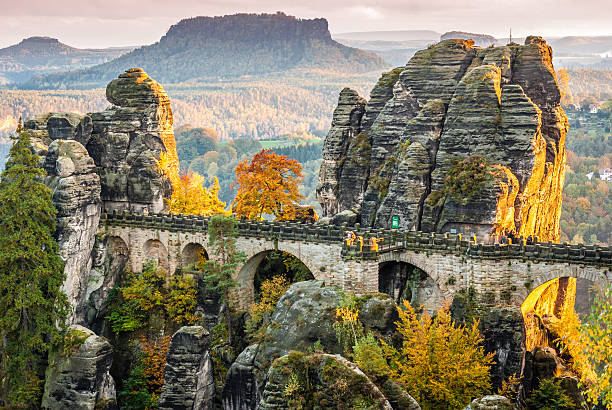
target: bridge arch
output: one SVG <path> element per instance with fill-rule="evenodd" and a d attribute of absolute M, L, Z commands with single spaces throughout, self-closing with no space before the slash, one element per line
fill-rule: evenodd
<path fill-rule="evenodd" d="M 238 286 L 237 293 L 239 305 L 242 309 L 248 309 L 255 300 L 256 292 L 256 275 L 261 265 L 267 257 L 271 256 L 276 252 L 280 252 L 284 255 L 289 255 L 305 265 L 309 272 L 311 277 L 316 279 L 315 273 L 307 263 L 291 252 L 283 251 L 279 249 L 265 249 L 267 250 L 262 250 L 247 258 L 246 262 L 240 268 L 237 272 L 236 279 Z M 269 278 L 257 278 L 261 280 Z"/>
<path fill-rule="evenodd" d="M 168 251 L 165 245 L 160 241 L 156 239 L 149 239 L 144 243 L 142 253 L 144 262 L 151 261 L 157 263 L 158 267 L 169 275 L 169 266 Z"/>
<path fill-rule="evenodd" d="M 612 276 L 607 276 L 605 272 L 605 268 L 600 268 L 593 266 L 570 265 L 564 264 L 553 265 L 543 264 L 539 264 L 535 265 L 531 265 L 530 269 L 533 271 L 532 279 L 533 277 L 532 290 L 547 282 L 564 277 L 570 277 L 587 280 L 599 285 L 605 285 L 608 281 L 612 281 Z"/>
<path fill-rule="evenodd" d="M 391 260 L 379 263 L 378 278 L 378 291 L 392 296 L 399 305 L 404 300 L 409 302 L 416 308 L 423 306 L 423 310 L 432 315 L 443 305 L 444 299 L 444 295 L 439 285 L 425 271 L 414 265 L 407 262 Z"/>
<path fill-rule="evenodd" d="M 210 258 L 204 246 L 197 242 L 189 242 L 183 246 L 181 253 L 181 268 L 185 269 L 186 268 L 195 266 L 199 262 L 202 255 L 206 261 Z"/>
<path fill-rule="evenodd" d="M 423 271 L 434 280 L 438 285 L 438 274 L 429 257 L 425 253 L 407 252 L 400 253 L 382 253 L 379 258 L 379 266 L 385 263 L 394 262 L 398 263 L 402 262 L 413 266 Z"/>

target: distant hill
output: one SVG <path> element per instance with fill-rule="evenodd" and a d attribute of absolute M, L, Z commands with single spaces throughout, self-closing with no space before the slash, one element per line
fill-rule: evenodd
<path fill-rule="evenodd" d="M 131 50 L 131 48 L 85 49 L 78 49 L 67 45 L 54 38 L 46 37 L 30 37 L 15 45 L 0 49 L 0 84 L 18 83 L 27 81 L 33 76 L 93 66 L 113 59 Z"/>
<path fill-rule="evenodd" d="M 612 54 L 612 36 L 569 36 L 549 41 L 553 48 L 559 53 L 564 53 L 576 55 L 599 54 Z"/>
<path fill-rule="evenodd" d="M 28 89 L 43 89 L 66 88 L 75 89 L 101 87 L 125 70 L 134 67 L 141 67 L 160 83 L 178 83 L 193 80 L 213 80 L 250 75 L 261 75 L 302 69 L 341 73 L 358 73 L 378 70 L 384 66 L 383 60 L 376 55 L 343 45 L 331 39 L 326 19 L 301 20 L 281 13 L 271 14 L 240 14 L 217 17 L 197 17 L 183 20 L 172 26 L 159 42 L 139 48 L 112 61 L 88 69 L 36 78 L 22 86 Z"/>
<path fill-rule="evenodd" d="M 437 32 L 426 30 L 407 30 L 405 31 L 384 31 L 362 32 L 339 33 L 333 35 L 333 39 L 344 45 L 361 49 L 375 54 L 382 58 L 390 68 L 405 65 L 414 54 L 417 51 L 426 47 L 431 44 L 437 43 L 440 36 Z"/>
<path fill-rule="evenodd" d="M 474 40 L 475 45 L 481 47 L 488 47 L 494 45 L 496 42 L 496 38 L 490 35 L 473 33 L 458 31 L 451 31 L 443 34 L 440 38 L 440 40 L 453 39 L 470 39 Z"/>
<path fill-rule="evenodd" d="M 333 35 L 334 39 L 366 41 L 410 41 L 415 40 L 438 41 L 441 34 L 430 30 L 404 30 L 402 31 L 379 31 L 357 32 L 338 33 Z"/>

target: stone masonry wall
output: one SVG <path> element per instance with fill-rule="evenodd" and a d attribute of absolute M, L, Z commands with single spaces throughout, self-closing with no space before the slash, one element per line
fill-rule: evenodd
<path fill-rule="evenodd" d="M 405 240 L 396 250 L 386 248 L 378 255 L 351 255 L 343 244 L 341 231 L 331 231 L 324 227 L 294 224 L 280 224 L 241 222 L 236 247 L 247 255 L 245 264 L 238 269 L 236 276 L 239 286 L 234 295 L 240 308 L 248 308 L 254 297 L 253 277 L 266 252 L 278 250 L 290 253 L 305 263 L 315 278 L 354 292 L 378 292 L 379 266 L 388 262 L 405 262 L 420 268 L 429 275 L 440 289 L 444 298 L 450 300 L 457 291 L 470 287 L 474 288 L 488 305 L 509 304 L 520 306 L 531 291 L 541 284 L 555 278 L 568 276 L 582 278 L 601 283 L 612 280 L 610 262 L 611 248 L 573 248 L 563 245 L 546 243 L 535 246 L 512 245 L 513 248 L 471 244 L 456 237 L 411 232 L 407 233 L 371 232 L 374 236 L 396 236 Z M 142 217 L 137 221 L 105 216 L 99 232 L 124 243 L 129 252 L 129 268 L 139 272 L 146 260 L 155 260 L 169 275 L 187 265 L 187 250 L 195 244 L 202 246 L 213 260 L 215 250 L 210 248 L 204 220 L 189 218 L 185 220 L 172 216 Z M 583 260 L 571 261 L 576 251 Z M 182 224 L 187 224 L 190 229 L 176 229 Z M 566 256 L 557 257 L 559 251 L 566 252 Z M 546 260 L 542 254 L 546 252 L 551 253 Z M 157 218 L 156 223 L 145 222 Z"/>

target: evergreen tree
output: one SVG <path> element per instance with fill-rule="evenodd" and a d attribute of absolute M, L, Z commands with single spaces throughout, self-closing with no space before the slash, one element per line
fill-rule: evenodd
<path fill-rule="evenodd" d="M 65 329 L 65 321 L 69 306 L 66 296 L 60 289 L 64 279 L 63 263 L 59 255 L 59 248 L 54 238 L 56 210 L 52 202 L 50 189 L 43 184 L 44 171 L 37 165 L 37 156 L 30 150 L 30 138 L 20 125 L 17 137 L 10 137 L 13 141 L 5 169 L 0 176 L 0 340 L 2 344 L 0 360 L 0 405 L 12 408 L 39 408 L 47 352 L 52 344 L 58 341 Z"/>
<path fill-rule="evenodd" d="M 236 285 L 233 275 L 237 268 L 240 262 L 244 261 L 245 255 L 241 252 L 237 250 L 235 245 L 237 233 L 236 227 L 237 223 L 236 219 L 231 216 L 219 215 L 213 215 L 208 222 L 209 243 L 214 249 L 218 260 L 208 260 L 201 263 L 200 269 L 204 272 L 203 280 L 207 287 L 211 289 L 219 295 L 221 302 L 225 304 L 225 316 L 228 333 L 228 343 L 232 345 L 232 332 L 230 312 L 230 292 Z"/>

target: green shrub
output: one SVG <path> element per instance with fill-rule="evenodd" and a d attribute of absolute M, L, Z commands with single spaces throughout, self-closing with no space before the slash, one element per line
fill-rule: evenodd
<path fill-rule="evenodd" d="M 390 375 L 390 370 L 384 355 L 382 347 L 371 331 L 366 334 L 367 335 L 359 339 L 353 347 L 353 353 L 354 361 L 362 371 L 371 377 L 376 378 L 384 377 Z"/>
<path fill-rule="evenodd" d="M 538 389 L 533 391 L 526 401 L 529 410 L 570 410 L 576 407 L 573 401 L 565 394 L 558 381 L 556 382 L 552 379 L 545 379 L 541 381 Z"/>
<path fill-rule="evenodd" d="M 137 359 L 132 368 L 128 377 L 124 382 L 122 390 L 117 393 L 117 398 L 122 410 L 147 410 L 157 408 L 158 396 L 154 393 L 149 392 L 148 385 L 145 375 L 145 366 L 143 360 L 143 354 L 140 353 L 137 357 Z"/>
<path fill-rule="evenodd" d="M 147 324 L 149 315 L 153 309 L 162 308 L 165 301 L 164 287 L 165 279 L 164 273 L 157 269 L 156 265 L 152 263 L 148 263 L 144 265 L 141 273 L 128 273 L 125 286 L 116 288 L 109 295 L 110 302 L 108 319 L 112 329 L 117 334 L 124 332 L 129 332 L 144 328 Z"/>

